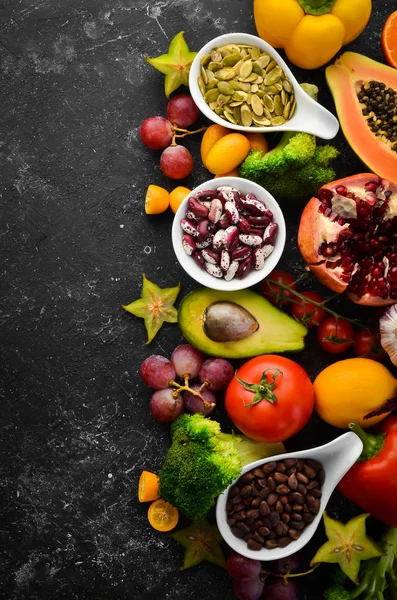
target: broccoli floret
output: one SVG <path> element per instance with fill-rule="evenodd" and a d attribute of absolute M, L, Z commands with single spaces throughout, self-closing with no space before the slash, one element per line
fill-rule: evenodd
<path fill-rule="evenodd" d="M 160 494 L 162 498 L 178 508 L 184 515 L 192 520 L 199 520 L 205 517 L 210 509 L 214 505 L 215 499 L 231 482 L 239 476 L 243 465 L 243 461 L 239 454 L 238 448 L 241 441 L 242 453 L 248 461 L 256 460 L 283 451 L 283 447 L 278 444 L 262 444 L 254 441 L 246 442 L 243 436 L 222 433 L 220 425 L 217 421 L 209 419 L 199 413 L 193 415 L 183 414 L 174 421 L 171 426 L 172 443 L 169 449 L 164 463 L 159 472 Z M 255 445 L 257 449 L 256 456 L 254 451 Z"/>
<path fill-rule="evenodd" d="M 339 585 L 334 585 L 325 591 L 323 596 L 324 600 L 352 600 L 352 594 Z"/>
<path fill-rule="evenodd" d="M 331 160 L 335 159 L 339 153 L 335 147 L 329 145 L 317 147 L 315 136 L 307 133 L 285 132 L 278 145 L 271 151 L 264 153 L 260 150 L 252 150 L 240 167 L 240 176 L 252 180 L 264 187 L 278 199 L 289 198 L 308 198 L 317 193 L 319 187 L 335 179 L 336 175 L 333 169 L 328 166 Z M 317 99 L 318 88 L 305 84 L 301 85 L 312 98 Z"/>

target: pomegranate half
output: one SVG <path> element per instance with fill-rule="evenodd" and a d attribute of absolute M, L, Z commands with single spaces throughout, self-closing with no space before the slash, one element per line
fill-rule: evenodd
<path fill-rule="evenodd" d="M 392 183 L 373 174 L 364 173 L 334 181 L 322 187 L 318 193 L 318 197 L 310 199 L 302 214 L 298 234 L 298 245 L 303 257 L 311 270 L 323 284 L 332 290 L 340 293 L 346 290 L 349 298 L 357 304 L 370 305 L 387 305 L 395 303 L 397 299 L 397 185 Z"/>

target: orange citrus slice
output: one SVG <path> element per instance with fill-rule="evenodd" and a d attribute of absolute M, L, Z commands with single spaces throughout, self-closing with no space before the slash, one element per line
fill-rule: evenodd
<path fill-rule="evenodd" d="M 141 474 L 139 479 L 138 486 L 138 498 L 139 502 L 146 502 L 155 500 L 159 498 L 159 485 L 158 476 L 154 473 L 144 470 Z"/>
<path fill-rule="evenodd" d="M 191 191 L 189 188 L 183 186 L 179 186 L 175 188 L 170 192 L 170 207 L 174 214 L 176 213 L 179 207 L 182 202 Z"/>
<path fill-rule="evenodd" d="M 178 509 L 162 499 L 158 499 L 151 504 L 148 511 L 148 518 L 149 522 L 153 528 L 159 531 L 164 532 L 172 530 L 177 524 L 179 517 Z"/>
<path fill-rule="evenodd" d="M 159 186 L 152 184 L 150 184 L 147 189 L 145 199 L 145 213 L 149 215 L 158 214 L 163 213 L 168 207 L 170 203 L 169 192 L 165 189 Z"/>
<path fill-rule="evenodd" d="M 384 25 L 382 32 L 381 40 L 383 53 L 386 60 L 389 65 L 397 69 L 397 11 L 390 14 Z"/>

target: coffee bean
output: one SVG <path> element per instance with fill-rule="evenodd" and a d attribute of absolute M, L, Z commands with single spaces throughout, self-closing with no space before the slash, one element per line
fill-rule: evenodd
<path fill-rule="evenodd" d="M 317 473 L 317 471 L 311 466 L 307 464 L 305 464 L 304 466 L 303 464 L 303 469 L 302 469 L 305 475 L 311 479 L 313 479 L 316 477 Z"/>
<path fill-rule="evenodd" d="M 251 485 L 247 485 L 242 488 L 240 493 L 243 498 L 247 498 L 250 496 L 251 496 L 252 491 L 252 487 Z"/>
<path fill-rule="evenodd" d="M 280 538 L 279 537 L 278 543 L 279 547 L 283 548 L 289 545 L 292 541 L 293 540 L 289 537 L 285 536 Z"/>
<path fill-rule="evenodd" d="M 263 471 L 265 475 L 266 475 L 274 471 L 276 467 L 277 463 L 274 461 L 266 463 L 265 464 L 263 467 Z"/>
<path fill-rule="evenodd" d="M 241 530 L 236 527 L 232 527 L 231 530 L 231 531 L 235 537 L 240 538 L 238 539 L 243 539 L 244 535 L 244 534 Z"/>
<path fill-rule="evenodd" d="M 265 501 L 261 501 L 260 505 L 259 506 L 259 512 L 262 516 L 266 516 L 269 515 L 270 511 L 270 509 L 268 503 Z"/>
<path fill-rule="evenodd" d="M 252 474 L 256 477 L 259 478 L 264 478 L 265 476 L 265 474 L 262 468 L 256 467 L 256 468 L 252 470 Z"/>
<path fill-rule="evenodd" d="M 250 528 L 247 524 L 242 521 L 238 521 L 236 527 L 239 529 L 245 534 L 250 533 L 251 529 Z"/>
<path fill-rule="evenodd" d="M 253 539 L 249 539 L 247 543 L 247 547 L 251 550 L 258 551 L 262 549 L 262 545 Z"/>
<path fill-rule="evenodd" d="M 277 485 L 275 479 L 271 476 L 269 476 L 267 482 L 267 487 L 269 488 L 270 492 L 274 492 L 276 489 Z"/>
<path fill-rule="evenodd" d="M 251 483 L 255 476 L 254 475 L 252 472 L 253 471 L 248 471 L 248 472 L 241 476 L 241 477 L 239 480 L 241 484 L 247 484 Z"/>
<path fill-rule="evenodd" d="M 261 502 L 261 498 L 259 496 L 253 499 L 252 499 L 251 503 L 251 507 L 253 508 L 257 508 L 259 507 Z"/>
<path fill-rule="evenodd" d="M 320 508 L 321 486 L 324 479 L 324 471 L 319 462 L 306 459 L 286 459 L 282 461 L 271 461 L 244 474 L 230 489 L 226 506 L 228 515 L 227 522 L 234 536 L 244 540 L 248 548 L 253 549 L 284 547 L 300 536 L 306 525 L 313 521 Z"/>
<path fill-rule="evenodd" d="M 288 477 L 282 473 L 281 473 L 277 471 L 277 472 L 274 473 L 274 480 L 279 484 L 286 484 L 288 481 Z"/>

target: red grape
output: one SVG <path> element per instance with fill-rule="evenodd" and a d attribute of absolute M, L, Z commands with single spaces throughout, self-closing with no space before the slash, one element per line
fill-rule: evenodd
<path fill-rule="evenodd" d="M 150 400 L 149 408 L 152 415 L 155 419 L 161 422 L 171 422 L 183 412 L 183 399 L 179 393 L 175 398 L 173 388 L 165 388 L 167 389 L 156 390 Z"/>
<path fill-rule="evenodd" d="M 300 556 L 298 552 L 297 552 L 289 556 L 279 559 L 271 563 L 271 567 L 269 569 L 271 572 L 281 574 L 283 575 L 296 572 L 300 569 Z"/>
<path fill-rule="evenodd" d="M 209 359 L 204 362 L 199 373 L 199 377 L 202 382 L 207 384 L 207 389 L 215 391 L 225 389 L 233 377 L 234 373 L 234 369 L 230 362 L 222 358 L 212 358 L 214 359 Z"/>
<path fill-rule="evenodd" d="M 171 179 L 177 180 L 182 179 L 190 175 L 193 169 L 193 158 L 190 152 L 184 146 L 178 145 L 168 146 L 162 153 L 160 159 L 160 169 L 164 174 Z"/>
<path fill-rule="evenodd" d="M 173 135 L 173 130 L 171 122 L 160 116 L 154 116 L 146 119 L 142 122 L 140 129 L 140 136 L 143 143 L 149 148 L 153 150 L 162 150 L 171 144 Z"/>
<path fill-rule="evenodd" d="M 260 581 L 259 577 L 248 580 L 244 580 L 232 579 L 232 587 L 234 595 L 240 600 L 258 600 L 262 595 L 265 585 L 263 581 Z M 272 600 L 276 600 L 273 597 Z"/>
<path fill-rule="evenodd" d="M 205 416 L 213 412 L 216 406 L 216 397 L 214 393 L 207 389 L 203 389 L 201 394 L 207 402 L 211 403 L 213 405 L 206 407 L 203 401 L 199 396 L 188 391 L 183 392 L 184 403 L 184 407 L 187 412 L 191 414 L 201 413 Z M 195 391 L 199 391 L 201 386 L 198 382 L 194 384 L 189 387 Z"/>
<path fill-rule="evenodd" d="M 253 579 L 259 575 L 261 571 L 261 562 L 255 559 L 251 559 L 236 552 L 232 551 L 226 561 L 226 569 L 228 573 L 232 578 L 244 581 L 247 580 Z"/>
<path fill-rule="evenodd" d="M 266 584 L 265 591 L 263 596 L 263 600 L 299 600 L 298 591 L 297 585 L 295 581 L 289 580 L 287 584 L 284 582 L 283 578 L 272 577 L 266 580 Z"/>
<path fill-rule="evenodd" d="M 181 94 L 173 97 L 168 103 L 166 111 L 167 117 L 170 122 L 180 127 L 186 128 L 193 124 L 199 117 L 200 113 L 198 108 L 189 94 Z"/>
<path fill-rule="evenodd" d="M 140 375 L 145 384 L 155 389 L 162 389 L 167 387 L 170 381 L 175 379 L 176 373 L 171 361 L 160 355 L 152 355 L 145 359 L 140 368 Z"/>
<path fill-rule="evenodd" d="M 189 344 L 182 344 L 175 348 L 171 356 L 171 361 L 175 369 L 177 375 L 182 378 L 188 377 L 190 379 L 197 377 L 204 361 L 202 353 L 193 346 Z"/>

